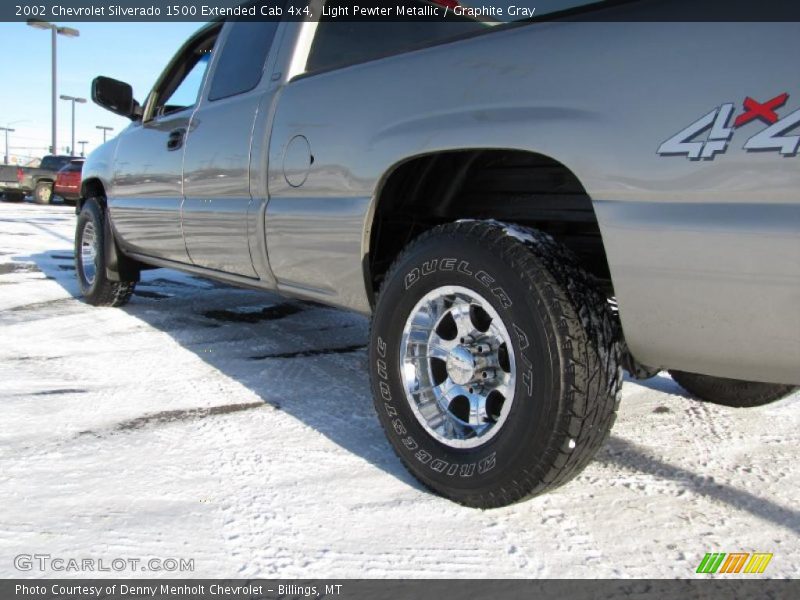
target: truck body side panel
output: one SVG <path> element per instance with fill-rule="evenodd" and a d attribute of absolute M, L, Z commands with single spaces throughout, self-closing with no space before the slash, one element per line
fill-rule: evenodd
<path fill-rule="evenodd" d="M 435 152 L 479 148 L 511 149 L 539 153 L 559 161 L 575 173 L 595 203 L 626 338 L 636 357 L 648 364 L 745 379 L 800 383 L 800 176 L 795 157 L 783 157 L 777 152 L 747 152 L 742 145 L 766 126 L 759 119 L 736 128 L 724 152 L 701 161 L 656 153 L 663 142 L 722 104 L 732 103 L 740 115 L 745 96 L 765 101 L 785 91 L 792 96 L 781 117 L 798 108 L 800 99 L 794 63 L 781 57 L 791 50 L 800 30 L 797 23 L 560 23 L 552 22 L 502 31 L 298 79 L 284 87 L 272 129 L 266 228 L 270 264 L 280 287 L 311 290 L 320 300 L 368 313 L 362 264 L 368 248 L 371 219 L 385 174 L 408 159 Z M 296 163 L 286 159 L 292 138 L 306 137 L 314 160 L 299 186 Z"/>

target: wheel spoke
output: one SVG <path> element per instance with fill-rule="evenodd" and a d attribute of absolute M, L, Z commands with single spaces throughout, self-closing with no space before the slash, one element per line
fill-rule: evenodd
<path fill-rule="evenodd" d="M 486 397 L 478 393 L 472 393 L 467 396 L 470 403 L 470 425 L 476 428 L 486 426 L 488 422 L 488 417 L 486 411 Z"/>
<path fill-rule="evenodd" d="M 435 344 L 427 344 L 427 354 L 423 357 L 427 359 L 435 358 L 446 361 L 450 353 L 450 350 L 441 345 Z"/>
<path fill-rule="evenodd" d="M 470 306 L 468 303 L 461 301 L 451 310 L 451 314 L 456 324 L 457 330 L 457 340 L 468 338 L 473 335 L 476 331 L 470 315 Z"/>
<path fill-rule="evenodd" d="M 439 336 L 435 331 L 429 336 L 428 347 L 436 348 L 436 351 L 442 351 L 448 354 L 458 345 L 458 339 L 447 340 Z"/>
<path fill-rule="evenodd" d="M 445 301 L 444 297 L 437 297 L 431 299 L 427 304 L 427 311 L 434 328 L 437 325 L 446 310 Z"/>
<path fill-rule="evenodd" d="M 449 403 L 452 399 L 451 394 L 453 389 L 457 386 L 449 378 L 440 384 L 432 387 L 432 393 L 441 407 L 447 411 Z"/>
<path fill-rule="evenodd" d="M 487 384 L 491 389 L 490 391 L 496 391 L 503 395 L 506 398 L 510 397 L 513 392 L 513 388 L 511 386 L 511 377 L 507 374 L 503 373 L 502 376 L 497 378 L 494 382 Z"/>

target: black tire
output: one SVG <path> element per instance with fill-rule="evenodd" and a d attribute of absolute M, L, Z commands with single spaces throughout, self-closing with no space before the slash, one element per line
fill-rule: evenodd
<path fill-rule="evenodd" d="M 51 204 L 53 193 L 53 182 L 41 181 L 36 183 L 36 185 L 33 194 L 34 201 L 38 204 Z"/>
<path fill-rule="evenodd" d="M 618 324 L 602 295 L 568 250 L 544 233 L 491 222 L 473 221 L 439 226 L 419 237 L 402 253 L 388 273 L 379 296 L 371 327 L 370 370 L 375 404 L 381 423 L 394 449 L 409 471 L 428 488 L 461 504 L 482 509 L 507 505 L 555 489 L 580 473 L 603 444 L 615 420 L 622 380 Z M 518 366 L 513 401 L 503 423 L 494 436 L 472 449 L 454 448 L 434 437 L 414 414 L 400 373 L 401 343 L 406 321 L 420 299 L 445 285 L 475 290 L 490 304 L 508 331 Z"/>
<path fill-rule="evenodd" d="M 129 301 L 135 287 L 136 281 L 111 281 L 106 277 L 105 258 L 103 250 L 105 239 L 105 212 L 97 199 L 88 199 L 82 208 L 77 220 L 75 243 L 75 264 L 77 277 L 81 292 L 87 303 L 96 306 L 122 306 Z M 86 261 L 88 265 L 84 266 L 84 253 L 89 251 L 89 246 L 94 247 L 94 259 Z M 90 231 L 94 239 L 93 245 L 89 239 Z M 95 269 L 91 272 L 92 264 Z"/>
<path fill-rule="evenodd" d="M 23 193 L 12 193 L 6 192 L 3 196 L 3 200 L 7 202 L 23 202 L 25 197 Z"/>
<path fill-rule="evenodd" d="M 709 376 L 676 370 L 669 370 L 670 374 L 677 383 L 692 395 L 704 401 L 715 404 L 738 408 L 756 407 L 765 405 L 778 400 L 794 392 L 798 387 L 789 385 L 754 382 Z"/>

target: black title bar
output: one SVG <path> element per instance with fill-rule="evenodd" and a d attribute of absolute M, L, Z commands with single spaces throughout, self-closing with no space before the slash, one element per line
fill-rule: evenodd
<path fill-rule="evenodd" d="M 601 600 L 623 598 L 631 600 L 660 600 L 669 599 L 692 600 L 726 600 L 795 599 L 800 597 L 800 580 L 764 580 L 729 577 L 720 580 L 712 577 L 707 579 L 675 580 L 381 580 L 238 580 L 180 579 L 176 580 L 140 579 L 78 579 L 0 580 L 0 597 L 4 600 L 306 600 L 440 600 L 448 598 L 463 600 L 516 600 L 520 599 L 545 600 L 552 598 L 576 600 Z"/>
<path fill-rule="evenodd" d="M 796 0 L 634 0 L 507 0 L 360 0 L 330 0 L 311 2 L 300 0 L 5 0 L 0 3 L 0 21 L 24 23 L 29 20 L 56 21 L 60 23 L 79 22 L 206 22 L 221 18 L 254 20 L 333 21 L 351 22 L 473 20 L 484 22 L 488 25 L 517 21 L 531 22 L 557 20 L 600 22 L 800 22 L 800 3 Z"/>

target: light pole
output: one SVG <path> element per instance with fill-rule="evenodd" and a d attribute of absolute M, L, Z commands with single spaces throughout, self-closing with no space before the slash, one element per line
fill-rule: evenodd
<path fill-rule="evenodd" d="M 112 131 L 115 129 L 113 127 L 97 125 L 96 128 L 103 131 L 103 143 L 105 143 L 106 142 L 107 132 Z"/>
<path fill-rule="evenodd" d="M 0 131 L 4 131 L 5 135 L 5 147 L 4 164 L 9 165 L 9 133 L 15 132 L 15 129 L 7 127 L 0 127 Z"/>
<path fill-rule="evenodd" d="M 24 123 L 30 121 L 28 119 L 15 120 L 17 121 L 8 122 L 5 127 L 0 127 L 0 131 L 5 131 L 5 147 L 4 164 L 9 164 L 9 133 L 15 132 L 15 129 L 9 127 L 12 125 L 19 123 Z"/>
<path fill-rule="evenodd" d="M 63 35 L 69 37 L 79 37 L 80 33 L 77 29 L 66 27 L 61 27 L 45 21 L 31 19 L 26 22 L 30 26 L 39 29 L 51 31 L 52 75 L 52 97 L 51 101 L 52 119 L 52 153 L 57 153 L 57 35 Z"/>
<path fill-rule="evenodd" d="M 88 101 L 84 98 L 76 97 L 65 95 L 61 95 L 60 99 L 72 102 L 72 123 L 71 152 L 74 157 L 75 154 L 75 103 L 85 103 Z"/>
<path fill-rule="evenodd" d="M 78 141 L 78 145 L 79 143 L 81 146 L 81 152 L 80 156 L 83 157 L 85 156 L 85 147 L 87 143 L 88 145 L 88 141 Z"/>

